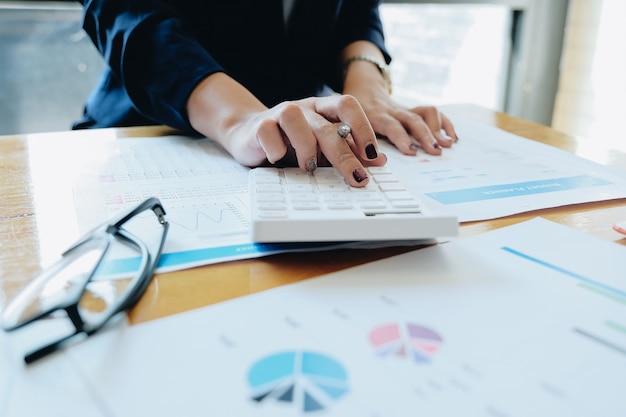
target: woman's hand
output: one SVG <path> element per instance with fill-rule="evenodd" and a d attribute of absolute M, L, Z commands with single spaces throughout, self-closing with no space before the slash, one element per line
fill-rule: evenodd
<path fill-rule="evenodd" d="M 244 88 L 225 74 L 219 73 L 208 77 L 193 91 L 188 102 L 189 119 L 193 127 L 201 133 L 219 142 L 241 164 L 252 167 L 267 164 L 300 166 L 303 170 L 312 171 L 325 160 L 334 166 L 350 185 L 357 187 L 365 186 L 369 180 L 364 166 L 383 166 L 386 162 L 386 156 L 380 153 L 374 132 L 363 110 L 355 98 L 350 96 L 335 96 L 306 99 L 281 103 L 272 108 L 266 108 Z M 344 124 L 350 126 L 351 133 L 344 139 L 338 134 L 338 128 Z"/>
<path fill-rule="evenodd" d="M 376 66 L 370 62 L 350 59 L 356 56 L 367 56 L 376 61 L 384 62 L 384 57 L 376 45 L 365 41 L 356 41 L 346 47 L 342 53 L 342 62 L 344 62 L 344 78 L 343 93 L 352 95 L 358 100 L 376 134 L 385 137 L 397 147 L 403 154 L 415 154 L 420 147 L 427 153 L 437 155 L 441 154 L 443 148 L 449 147 L 459 139 L 449 119 L 436 108 L 431 106 L 408 108 L 396 103 L 389 94 L 389 87 Z M 441 132 L 445 132 L 445 137 Z"/>
<path fill-rule="evenodd" d="M 405 154 L 415 154 L 420 148 L 429 154 L 438 155 L 442 152 L 441 148 L 447 148 L 457 141 L 458 137 L 450 120 L 435 107 L 431 106 L 423 106 L 411 108 L 407 108 L 393 101 L 384 89 L 353 85 L 343 91 L 357 98 L 374 130 L 378 135 L 386 138 Z"/>

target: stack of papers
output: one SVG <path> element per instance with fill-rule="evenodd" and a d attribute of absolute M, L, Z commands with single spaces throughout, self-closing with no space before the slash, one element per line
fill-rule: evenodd
<path fill-rule="evenodd" d="M 44 415 L 83 416 L 318 416 L 508 416 L 622 417 L 626 415 L 626 278 L 623 265 L 626 248 L 540 218 L 521 224 L 419 250 L 361 266 L 140 325 L 117 327 L 27 368 L 19 363 L 24 343 L 16 334 L 0 340 L 0 414 L 7 417 Z"/>

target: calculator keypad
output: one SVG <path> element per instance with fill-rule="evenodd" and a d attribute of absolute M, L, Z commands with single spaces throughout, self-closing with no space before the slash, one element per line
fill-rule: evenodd
<path fill-rule="evenodd" d="M 364 240 L 429 238 L 437 236 L 450 236 L 456 234 L 458 225 L 455 218 L 448 216 L 426 216 L 419 200 L 388 167 L 368 168 L 370 180 L 366 187 L 357 188 L 349 186 L 333 167 L 320 167 L 313 173 L 308 173 L 298 168 L 261 167 L 250 170 L 251 219 L 253 240 L 270 242 L 287 241 Z"/>
<path fill-rule="evenodd" d="M 369 170 L 371 180 L 367 186 L 363 188 L 350 187 L 334 168 L 319 168 L 313 175 L 296 168 L 267 169 L 257 168 L 256 180 L 256 197 L 258 204 L 258 215 L 262 217 L 266 216 L 274 218 L 281 216 L 287 217 L 289 210 L 340 210 L 359 209 L 363 211 L 374 210 L 379 214 L 385 211 L 394 212 L 410 209 L 414 212 L 419 212 L 420 206 L 418 201 L 389 169 L 378 167 Z"/>

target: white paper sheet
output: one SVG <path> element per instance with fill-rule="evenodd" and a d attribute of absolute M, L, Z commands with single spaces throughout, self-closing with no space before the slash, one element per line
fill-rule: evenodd
<path fill-rule="evenodd" d="M 408 415 L 449 416 L 586 416 L 623 417 L 626 413 L 623 395 L 626 384 L 626 280 L 624 265 L 626 247 L 541 219 L 424 249 L 137 326 L 127 327 L 102 334 L 67 351 L 99 402 L 104 403 L 112 416 L 230 415 L 261 416 L 404 416 Z"/>
<path fill-rule="evenodd" d="M 457 215 L 461 222 L 491 219 L 534 210 L 587 202 L 608 200 L 626 197 L 626 172 L 616 170 L 582 158 L 556 148 L 509 133 L 497 128 L 477 123 L 461 118 L 452 118 L 461 140 L 451 148 L 444 149 L 442 156 L 433 156 L 420 152 L 416 157 L 403 155 L 385 141 L 381 144 L 389 159 L 389 163 L 414 190 L 422 194 L 429 205 L 435 210 L 447 210 Z"/>
<path fill-rule="evenodd" d="M 11 335 L 0 330 L 0 417 L 25 417 L 36 416 L 59 417 L 111 417 L 106 402 L 99 402 L 99 393 L 94 393 L 72 358 L 63 351 L 42 360 L 37 366 L 25 367 L 23 361 L 24 354 L 42 346 L 41 341 L 53 341 L 49 334 L 56 334 L 59 329 L 67 330 L 68 321 L 53 323 L 36 323 Z"/>

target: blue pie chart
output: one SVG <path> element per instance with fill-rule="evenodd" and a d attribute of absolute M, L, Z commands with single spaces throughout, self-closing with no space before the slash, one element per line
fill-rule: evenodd
<path fill-rule="evenodd" d="M 258 403 L 276 402 L 281 403 L 288 403 L 306 413 L 323 410 L 331 406 L 349 391 L 347 373 L 342 364 L 330 357 L 319 353 L 307 351 L 287 351 L 266 356 L 252 365 L 248 373 L 248 382 L 252 392 L 251 396 L 252 400 Z"/>

